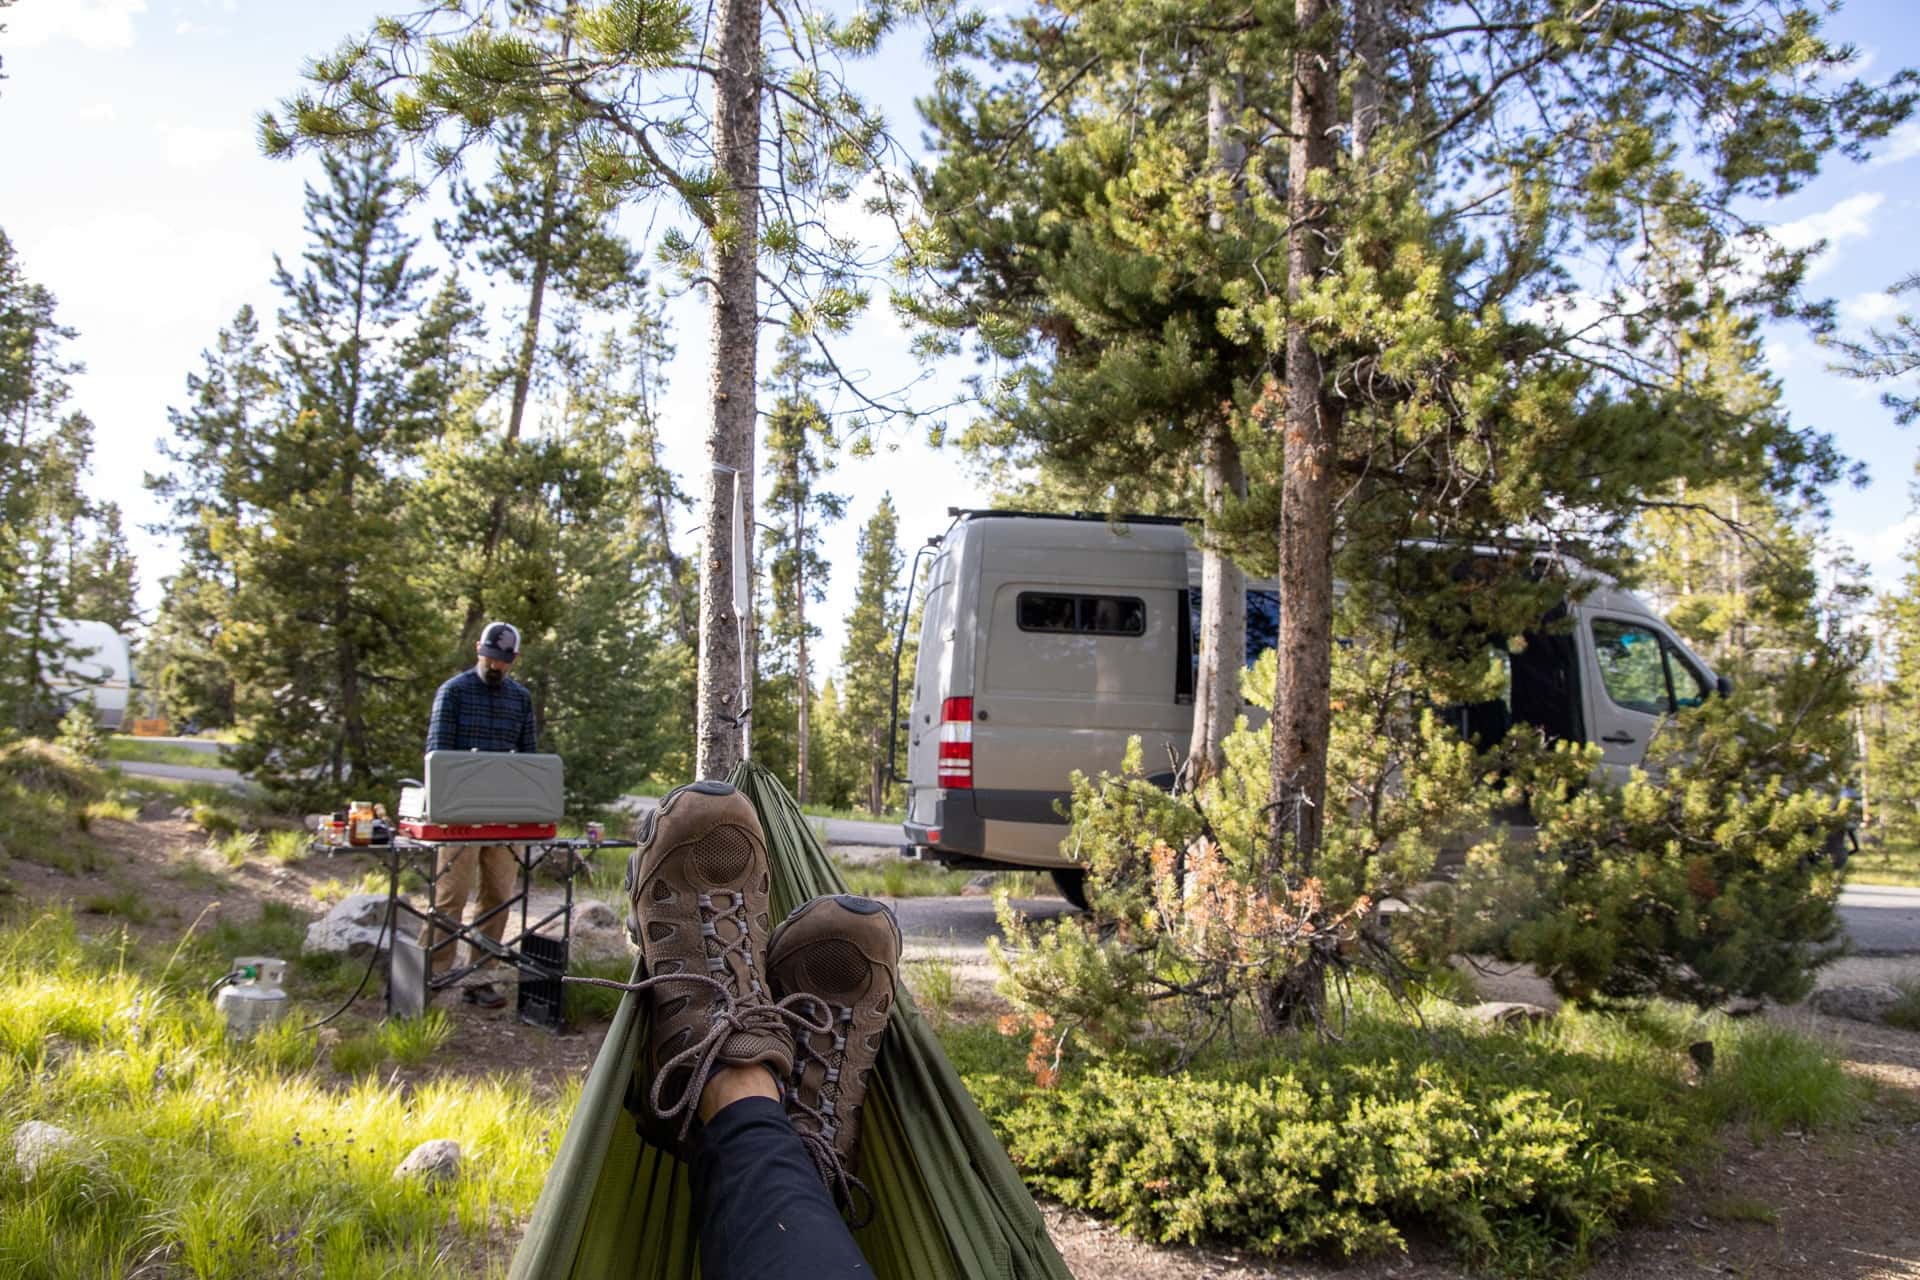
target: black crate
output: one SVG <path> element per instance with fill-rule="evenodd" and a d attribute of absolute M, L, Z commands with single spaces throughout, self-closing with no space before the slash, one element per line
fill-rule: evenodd
<path fill-rule="evenodd" d="M 537 976 L 531 967 L 522 967 L 518 987 L 518 1014 L 522 1021 L 556 1030 L 565 1025 L 564 986 L 559 975 L 566 973 L 568 959 L 568 943 L 563 939 L 531 934 L 521 940 L 520 950 L 525 958 L 552 972 L 552 977 Z"/>

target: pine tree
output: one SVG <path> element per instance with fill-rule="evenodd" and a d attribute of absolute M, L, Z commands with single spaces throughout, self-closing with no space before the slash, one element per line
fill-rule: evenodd
<path fill-rule="evenodd" d="M 858 248 L 835 235 L 822 207 L 852 198 L 857 181 L 872 177 L 888 202 L 897 195 L 880 120 L 852 93 L 837 70 L 840 59 L 872 53 L 898 15 L 892 7 L 762 25 L 763 0 L 727 0 L 703 10 L 656 3 L 557 7 L 513 5 L 500 15 L 488 0 L 463 0 L 377 21 L 372 32 L 311 66 L 316 91 L 297 96 L 261 122 L 268 150 L 285 154 L 301 142 L 330 145 L 380 134 L 416 143 L 437 172 L 452 166 L 475 143 L 492 143 L 510 120 L 546 129 L 559 111 L 578 123 L 564 134 L 590 189 L 620 203 L 670 195 L 695 231 L 668 233 L 661 251 L 686 280 L 709 291 L 710 377 L 699 610 L 698 772 L 709 777 L 725 775 L 743 754 L 746 722 L 739 700 L 751 675 L 751 619 L 734 616 L 733 528 L 737 511 L 754 512 L 757 343 L 763 279 L 777 311 L 818 343 L 845 330 L 867 301 Z M 888 411 L 841 377 L 867 409 Z M 771 99 L 782 104 L 771 119 L 762 110 Z"/>
<path fill-rule="evenodd" d="M 809 642 L 821 632 L 807 617 L 808 604 L 824 603 L 831 569 L 821 550 L 821 530 L 844 515 L 845 497 L 820 489 L 821 477 L 832 467 L 831 452 L 835 444 L 828 419 L 818 403 L 801 389 L 801 380 L 808 375 L 805 346 L 793 334 L 784 335 L 774 380 L 788 380 L 767 420 L 765 445 L 768 486 L 764 501 L 770 523 L 763 536 L 769 606 L 765 634 L 788 687 L 785 700 L 792 706 L 795 797 L 803 804 L 810 800 L 812 669 Z M 756 706 L 756 722 L 767 723 Z"/>
<path fill-rule="evenodd" d="M 893 653 L 897 582 L 903 565 L 897 539 L 897 518 L 890 496 L 885 496 L 859 537 L 859 568 L 854 603 L 841 658 L 843 702 L 839 715 L 858 801 L 873 814 L 884 813 L 887 799 L 889 722 L 892 714 Z"/>
<path fill-rule="evenodd" d="M 233 755 L 239 767 L 279 790 L 338 797 L 344 787 L 364 790 L 418 753 L 418 725 L 427 712 L 422 656 L 433 653 L 432 628 L 408 582 L 412 556 L 409 470 L 447 410 L 434 392 L 448 326 L 420 323 L 421 287 L 431 273 L 411 263 L 416 242 L 398 225 L 400 190 L 390 151 L 374 148 L 324 159 L 324 185 L 307 189 L 307 247 L 299 273 L 278 262 L 275 281 L 283 297 L 276 346 L 277 403 L 245 496 L 252 516 L 233 534 L 239 585 L 221 643 L 235 670 L 241 736 Z"/>

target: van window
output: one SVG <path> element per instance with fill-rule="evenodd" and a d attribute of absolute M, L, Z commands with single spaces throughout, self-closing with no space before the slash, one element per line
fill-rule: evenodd
<path fill-rule="evenodd" d="M 1662 715 L 1702 704 L 1708 692 L 1704 679 L 1661 632 L 1651 626 L 1609 619 L 1594 619 L 1591 626 L 1602 681 L 1610 700 L 1623 707 L 1647 714 Z"/>
<path fill-rule="evenodd" d="M 1017 626 L 1023 631 L 1125 636 L 1142 636 L 1146 629 L 1145 603 L 1139 598 L 1051 593 L 1021 592 L 1017 599 Z"/>
<path fill-rule="evenodd" d="M 1246 591 L 1245 638 L 1245 665 L 1250 669 L 1261 655 L 1277 647 L 1280 605 L 1278 592 L 1254 589 Z M 1199 636 L 1201 632 L 1202 592 L 1197 584 L 1182 594 L 1187 603 L 1189 632 L 1192 638 L 1191 664 L 1197 673 Z"/>

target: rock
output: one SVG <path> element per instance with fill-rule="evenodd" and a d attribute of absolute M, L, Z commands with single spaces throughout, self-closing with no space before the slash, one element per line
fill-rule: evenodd
<path fill-rule="evenodd" d="M 80 1144 L 77 1136 L 57 1126 L 38 1121 L 27 1121 L 19 1126 L 14 1132 L 14 1159 L 24 1181 L 32 1181 L 50 1160 L 74 1149 Z"/>
<path fill-rule="evenodd" d="M 596 898 L 575 902 L 573 910 L 573 925 L 576 930 L 587 928 L 619 928 L 623 925 L 620 917 L 609 904 Z"/>
<path fill-rule="evenodd" d="M 191 819 L 192 815 L 192 810 L 185 806 L 178 806 L 173 808 L 169 812 L 169 816 L 174 819 L 183 821 Z"/>
<path fill-rule="evenodd" d="M 630 960 L 634 953 L 623 927 L 579 927 L 577 923 L 571 937 L 570 960 L 575 963 L 608 960 Z"/>
<path fill-rule="evenodd" d="M 974 876 L 960 889 L 960 896 L 967 897 L 992 896 L 998 882 L 996 873 L 988 872 Z"/>
<path fill-rule="evenodd" d="M 456 1178 L 459 1173 L 462 1155 L 460 1145 L 452 1139 L 435 1139 L 421 1143 L 394 1169 L 394 1179 L 418 1178 L 431 1186 Z"/>
<path fill-rule="evenodd" d="M 385 926 L 388 900 L 385 894 L 354 894 L 346 897 L 309 926 L 302 948 L 303 954 L 335 953 L 363 959 L 373 950 L 385 954 L 390 948 L 390 935 Z"/>
<path fill-rule="evenodd" d="M 1466 1014 L 1476 1020 L 1492 1025 L 1508 1028 L 1541 1024 L 1552 1018 L 1552 1011 L 1540 1005 L 1516 1001 L 1481 1002 L 1469 1008 Z"/>
<path fill-rule="evenodd" d="M 1809 1002 L 1814 1011 L 1830 1016 L 1865 1022 L 1879 1022 L 1890 1007 L 1902 999 L 1902 991 L 1889 983 L 1876 983 L 1856 986 L 1838 986 L 1820 989 L 1813 993 Z"/>

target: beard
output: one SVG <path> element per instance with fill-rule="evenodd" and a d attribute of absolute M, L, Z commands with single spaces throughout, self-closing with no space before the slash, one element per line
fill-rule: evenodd
<path fill-rule="evenodd" d="M 496 668 L 486 667 L 480 670 L 481 677 L 487 685 L 495 687 L 501 685 L 504 681 L 506 673 Z"/>

